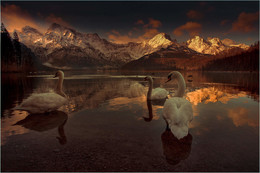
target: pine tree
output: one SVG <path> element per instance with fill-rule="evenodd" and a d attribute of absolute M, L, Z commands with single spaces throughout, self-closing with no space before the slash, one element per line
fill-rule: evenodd
<path fill-rule="evenodd" d="M 12 40 L 9 33 L 6 29 L 3 23 L 1 23 L 1 42 L 5 44 L 1 44 L 1 58 L 2 68 L 4 68 L 4 70 L 8 69 L 8 65 L 9 65 L 13 62 L 14 62 L 15 57 L 14 48 L 12 42 Z"/>
<path fill-rule="evenodd" d="M 13 33 L 13 40 L 15 52 L 15 61 L 16 61 L 18 66 L 21 66 L 21 46 L 20 44 L 18 35 L 16 31 Z"/>

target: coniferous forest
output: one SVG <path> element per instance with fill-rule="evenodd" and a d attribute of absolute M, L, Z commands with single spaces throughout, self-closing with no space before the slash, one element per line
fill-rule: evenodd
<path fill-rule="evenodd" d="M 217 59 L 210 61 L 207 65 L 202 68 L 202 70 L 213 71 L 259 71 L 259 42 L 258 42 L 253 45 L 246 51 L 238 54 L 237 55 L 229 56 L 223 58 Z"/>
<path fill-rule="evenodd" d="M 37 59 L 32 51 L 19 41 L 19 38 L 16 32 L 13 33 L 13 38 L 11 37 L 9 33 L 6 29 L 3 23 L 1 25 L 1 43 L 2 41 L 1 48 L 1 68 L 2 72 L 24 72 L 35 71 L 36 69 L 36 65 L 40 63 L 36 61 L 38 60 Z"/>

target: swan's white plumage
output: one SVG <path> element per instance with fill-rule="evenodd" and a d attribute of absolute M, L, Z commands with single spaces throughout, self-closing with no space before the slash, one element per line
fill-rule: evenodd
<path fill-rule="evenodd" d="M 55 75 L 54 77 L 59 77 L 59 78 L 56 91 L 55 92 L 57 93 L 35 93 L 30 96 L 26 99 L 18 106 L 13 109 L 18 110 L 24 110 L 32 114 L 50 112 L 56 110 L 68 102 L 66 94 L 62 91 L 62 86 L 64 77 L 64 73 L 63 72 L 59 70 Z"/>
<path fill-rule="evenodd" d="M 190 121 L 192 121 L 193 117 L 193 112 L 191 103 L 187 100 L 183 98 L 178 97 L 174 97 L 167 100 L 166 101 L 164 105 L 163 111 L 163 115 L 166 121 L 168 122 L 169 126 L 169 127 L 176 138 L 180 139 L 188 135 L 188 126 Z"/>
<path fill-rule="evenodd" d="M 144 79 L 147 80 L 148 80 L 149 84 L 149 89 L 147 95 L 147 99 L 150 100 L 159 100 L 167 98 L 167 97 L 169 94 L 170 93 L 166 90 L 162 88 L 158 88 L 152 89 L 153 87 L 153 80 L 151 76 L 148 76 Z"/>
<path fill-rule="evenodd" d="M 162 88 L 156 88 L 152 90 L 151 100 L 152 98 L 152 100 L 165 99 L 168 95 L 169 93 L 166 89 Z"/>
<path fill-rule="evenodd" d="M 133 83 L 135 84 L 131 84 L 129 90 L 127 90 L 127 92 L 124 91 L 123 95 L 125 95 L 130 98 L 137 97 L 144 95 L 145 90 L 144 86 L 139 83 Z"/>
<path fill-rule="evenodd" d="M 175 95 L 175 97 L 173 97 L 167 100 L 164 104 L 163 112 L 163 116 L 165 119 L 169 127 L 176 138 L 180 139 L 188 135 L 188 130 L 189 122 L 191 122 L 193 118 L 193 111 L 191 103 L 183 97 L 186 87 L 185 81 L 183 77 L 180 72 L 176 71 L 174 71 L 168 74 L 168 81 L 170 81 L 172 77 L 176 78 L 178 82 L 178 89 Z"/>
<path fill-rule="evenodd" d="M 64 97 L 63 97 L 58 94 L 54 93 L 40 93 L 38 94 L 33 94 L 25 100 L 18 106 L 15 109 L 28 111 L 29 112 L 33 114 L 38 113 L 50 112 L 56 110 L 62 106 L 62 105 L 66 104 L 68 100 Z"/>

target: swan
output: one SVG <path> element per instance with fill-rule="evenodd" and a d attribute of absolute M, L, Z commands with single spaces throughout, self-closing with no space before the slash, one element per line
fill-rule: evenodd
<path fill-rule="evenodd" d="M 153 80 L 151 76 L 148 76 L 143 79 L 149 82 L 149 89 L 147 95 L 147 100 L 155 100 L 166 99 L 169 93 L 168 91 L 162 88 L 158 88 L 152 89 L 153 87 Z"/>
<path fill-rule="evenodd" d="M 23 110 L 28 112 L 32 114 L 42 113 L 49 112 L 56 110 L 68 102 L 68 98 L 66 94 L 62 91 L 63 80 L 64 78 L 64 74 L 61 70 L 57 71 L 54 77 L 58 77 L 57 87 L 56 88 L 55 93 L 35 93 L 33 94 L 22 102 L 21 104 L 14 108 L 14 110 Z"/>
<path fill-rule="evenodd" d="M 176 71 L 173 71 L 169 73 L 167 82 L 169 82 L 172 78 L 173 77 L 177 79 L 178 83 L 178 89 L 174 96 L 166 101 L 164 104 L 163 111 L 163 116 L 166 122 L 167 126 L 168 129 L 169 127 L 171 131 L 176 138 L 180 139 L 188 135 L 188 126 L 189 122 L 191 122 L 193 118 L 193 113 L 192 106 L 190 102 L 184 98 L 182 98 L 185 93 L 186 85 L 183 77 L 180 72 Z"/>

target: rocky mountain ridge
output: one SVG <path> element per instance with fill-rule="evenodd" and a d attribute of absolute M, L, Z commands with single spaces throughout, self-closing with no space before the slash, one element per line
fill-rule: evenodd
<path fill-rule="evenodd" d="M 29 26 L 24 27 L 21 32 L 17 32 L 21 42 L 27 46 L 41 59 L 42 63 L 48 66 L 58 68 L 91 68 L 104 67 L 111 68 L 115 67 L 117 68 L 129 62 L 159 51 L 164 50 L 176 54 L 180 56 L 185 54 L 191 57 L 202 54 L 216 55 L 221 52 L 235 47 L 241 49 L 246 49 L 247 45 L 235 45 L 229 46 L 222 43 L 219 38 L 214 38 L 206 40 L 198 36 L 191 39 L 184 45 L 179 44 L 176 40 L 172 40 L 169 35 L 163 33 L 159 33 L 149 40 L 139 43 L 130 42 L 126 44 L 117 44 L 110 42 L 105 39 L 100 38 L 98 34 L 94 33 L 81 33 L 73 29 L 54 23 L 53 23 L 44 34 Z"/>

